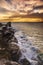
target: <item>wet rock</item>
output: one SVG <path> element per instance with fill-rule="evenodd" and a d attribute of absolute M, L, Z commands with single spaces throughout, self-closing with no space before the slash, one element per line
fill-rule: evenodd
<path fill-rule="evenodd" d="M 15 32 L 15 31 L 11 25 L 11 23 L 9 22 L 6 24 L 1 24 L 0 22 L 0 27 L 1 25 L 0 30 L 0 42 L 2 43 L 0 43 L 2 47 L 7 48 L 9 44 L 9 40 L 10 41 L 14 38 L 14 42 L 18 43 L 18 42 L 15 36 L 14 37 Z M 5 41 L 5 39 L 6 39 L 6 40 Z M 4 43 L 4 44 L 3 45 L 3 43 Z"/>
<path fill-rule="evenodd" d="M 19 61 L 18 60 L 21 54 L 20 51 L 19 46 L 13 43 L 10 43 L 9 46 L 9 48 L 5 49 L 7 48 L 0 48 L 0 58 L 3 58 L 15 61 Z"/>
<path fill-rule="evenodd" d="M 10 54 L 9 51 L 4 48 L 0 48 L 0 60 L 2 58 L 9 59 L 10 58 Z"/>
<path fill-rule="evenodd" d="M 24 59 L 20 59 L 22 60 L 20 61 L 22 65 L 31 65 L 31 64 L 25 57 Z"/>
<path fill-rule="evenodd" d="M 34 47 L 32 47 L 32 45 L 27 37 L 28 36 L 23 35 L 25 34 L 23 33 L 20 31 L 19 31 L 15 33 L 14 29 L 11 27 L 11 23 L 9 23 L 4 26 L 3 24 L 3 27 L 0 23 L 0 27 L 1 25 L 2 27 L 0 30 L 1 30 L 0 33 L 0 46 L 1 44 L 0 52 L 1 56 L 0 54 L 0 58 L 4 58 L 8 60 L 8 61 L 3 64 L 6 65 L 20 65 L 17 63 L 13 61 L 17 61 L 18 62 L 20 55 L 22 58 L 21 54 L 26 57 L 20 60 L 21 65 L 37 65 L 38 61 L 37 63 L 37 52 L 38 50 Z M 42 58 L 39 58 L 39 64 L 43 64 L 43 62 Z M 0 64 L 0 65 L 4 65 L 2 64 Z M 14 44 L 17 43 L 19 44 Z M 6 39 L 6 40 L 5 41 L 5 39 Z M 13 39 L 13 40 L 12 41 L 12 39 Z M 19 45 L 19 46 L 18 47 L 18 45 Z M 20 47 L 20 48 L 19 49 L 19 47 Z M 21 51 L 21 52 L 20 53 L 20 51 Z M 9 60 L 10 60 L 10 61 L 9 62 Z"/>
<path fill-rule="evenodd" d="M 20 56 L 20 50 L 18 45 L 14 44 L 11 43 L 9 47 L 10 48 L 9 53 L 10 51 L 11 58 L 10 59 L 14 61 L 18 61 L 18 60 Z"/>
<path fill-rule="evenodd" d="M 4 25 L 4 24 L 1 25 L 0 23 L 1 28 L 0 26 L 0 41 L 1 43 L 0 44 L 2 48 L 7 48 L 9 46 L 8 43 L 13 37 L 14 35 L 14 31 L 12 27 L 11 28 L 11 23 L 8 23 Z"/>
<path fill-rule="evenodd" d="M 18 43 L 18 41 L 14 35 L 14 42 Z"/>
<path fill-rule="evenodd" d="M 12 62 L 8 61 L 10 62 L 6 62 L 5 65 L 21 65 L 16 62 L 10 61 Z"/>
<path fill-rule="evenodd" d="M 6 25 L 2 24 L 3 25 L 0 24 L 1 27 L 0 32 L 0 47 L 1 45 L 0 50 L 0 58 L 4 58 L 9 59 L 15 61 L 17 61 L 19 59 L 20 51 L 19 47 L 15 44 L 12 44 L 11 40 L 14 38 L 14 41 L 12 41 L 18 43 L 18 42 L 15 36 L 14 35 L 15 32 L 11 25 L 10 21 L 9 23 L 5 24 Z"/>
<path fill-rule="evenodd" d="M 40 65 L 43 65 L 43 53 L 42 53 L 38 55 L 38 60 Z"/>
<path fill-rule="evenodd" d="M 15 62 L 4 59 L 1 59 L 0 61 L 0 65 L 20 65 L 20 64 L 14 61 Z"/>
<path fill-rule="evenodd" d="M 0 28 L 2 25 L 2 23 L 0 23 Z"/>

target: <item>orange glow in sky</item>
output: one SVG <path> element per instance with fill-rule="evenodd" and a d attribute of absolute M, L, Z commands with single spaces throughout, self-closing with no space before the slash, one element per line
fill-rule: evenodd
<path fill-rule="evenodd" d="M 25 17 L 29 19 L 27 21 L 30 20 L 29 18 L 31 18 L 31 17 L 34 18 L 34 21 L 39 21 L 40 20 L 40 21 L 43 21 L 42 19 L 43 18 L 43 0 L 0 0 L 0 21 L 1 19 L 8 19 L 11 18 L 11 17 L 15 19 L 15 16 L 19 16 L 19 17 L 24 16 L 23 18 L 25 19 Z M 39 20 L 36 20 L 35 18 L 38 18 Z M 40 17 L 41 19 L 39 19 Z M 32 21 L 33 21 L 33 18 Z M 25 16 L 24 15 L 25 15 Z M 27 16 L 27 17 L 26 17 Z M 34 17 L 35 17 L 35 18 Z M 22 21 L 23 21 L 23 20 Z"/>

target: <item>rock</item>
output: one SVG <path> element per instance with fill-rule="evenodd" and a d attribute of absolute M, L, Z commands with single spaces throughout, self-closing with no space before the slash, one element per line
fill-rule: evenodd
<path fill-rule="evenodd" d="M 15 44 L 12 44 L 11 40 L 14 38 L 14 42 L 18 43 L 18 42 L 15 36 L 14 37 L 14 33 L 15 33 L 13 28 L 12 27 L 10 22 L 4 25 L 3 23 L 2 25 L 0 24 L 1 27 L 0 32 L 0 47 L 1 45 L 0 50 L 0 57 L 3 58 L 10 59 L 14 61 L 14 60 L 17 61 L 19 59 L 20 51 L 19 47 Z"/>
<path fill-rule="evenodd" d="M 42 53 L 38 55 L 38 60 L 40 65 L 43 65 L 43 53 Z"/>
<path fill-rule="evenodd" d="M 14 44 L 11 43 L 9 47 L 10 48 L 9 53 L 10 51 L 11 58 L 13 61 L 17 61 L 19 59 L 20 55 L 20 50 L 18 45 Z"/>
<path fill-rule="evenodd" d="M 31 65 L 31 64 L 25 57 L 24 59 L 20 59 L 22 60 L 20 61 L 22 65 Z"/>
<path fill-rule="evenodd" d="M 18 43 L 18 41 L 14 35 L 14 42 Z"/>
<path fill-rule="evenodd" d="M 18 45 L 14 44 L 10 43 L 12 44 L 10 44 L 8 49 L 2 48 L 0 48 L 0 58 L 3 58 L 14 61 L 18 61 L 20 56 L 21 55 L 20 50 Z"/>
<path fill-rule="evenodd" d="M 10 58 L 10 54 L 9 51 L 4 48 L 0 48 L 0 60 L 2 58 L 9 59 Z"/>
<path fill-rule="evenodd" d="M 0 30 L 0 39 L 1 43 L 0 44 L 2 48 L 7 48 L 9 46 L 8 43 L 14 36 L 14 31 L 12 27 L 11 28 L 11 23 L 8 23 L 4 25 L 3 23 L 2 26 L 0 22 L 0 27 L 1 25 Z"/>
<path fill-rule="evenodd" d="M 15 62 L 4 59 L 1 59 L 0 61 L 0 65 L 21 65 L 19 63 L 14 61 Z"/>
<path fill-rule="evenodd" d="M 4 64 L 6 65 L 21 65 L 17 63 L 18 62 L 9 61 Z"/>
<path fill-rule="evenodd" d="M 42 65 L 43 65 L 43 57 L 42 59 L 39 55 L 38 57 L 39 59 L 39 64 L 37 60 L 37 57 L 38 49 L 34 47 L 32 47 L 32 45 L 28 38 L 27 39 L 27 35 L 26 37 L 25 34 L 20 31 L 19 31 L 15 33 L 15 30 L 11 27 L 11 23 L 9 23 L 5 25 L 1 25 L 0 23 L 0 29 L 1 27 L 0 32 L 0 47 L 1 45 L 0 50 L 0 59 L 2 58 L 3 60 L 3 58 L 7 59 L 8 61 L 5 60 L 4 64 L 1 64 L 4 62 L 0 60 L 1 63 L 0 65 L 19 65 L 17 62 L 19 62 L 19 59 L 21 64 L 22 65 L 37 65 L 38 64 Z M 20 58 L 21 57 L 22 57 L 22 55 L 26 58 L 21 58 L 21 61 Z M 16 43 L 16 44 L 15 45 L 15 43 Z M 17 45 L 17 43 L 18 43 L 18 44 Z M 20 47 L 20 48 L 19 49 L 19 47 Z M 42 55 L 41 54 L 41 56 L 42 56 Z"/>
<path fill-rule="evenodd" d="M 2 23 L 0 23 L 0 28 L 2 25 Z"/>

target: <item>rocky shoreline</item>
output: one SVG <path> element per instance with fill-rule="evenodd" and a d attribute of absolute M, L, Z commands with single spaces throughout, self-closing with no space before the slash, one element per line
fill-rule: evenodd
<path fill-rule="evenodd" d="M 40 50 L 36 47 L 34 47 L 29 39 L 30 38 L 26 35 L 25 34 L 24 32 L 20 31 L 17 30 L 12 28 L 11 23 L 9 23 L 5 24 L 6 25 L 2 24 L 4 25 L 0 24 L 0 47 L 1 45 L 0 50 L 0 65 L 42 65 L 43 63 L 43 58 L 40 58 L 40 54 L 39 56 Z M 42 54 L 41 56 L 43 57 Z"/>

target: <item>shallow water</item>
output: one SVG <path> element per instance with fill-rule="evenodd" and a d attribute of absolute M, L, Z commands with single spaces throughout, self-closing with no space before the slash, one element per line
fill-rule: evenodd
<path fill-rule="evenodd" d="M 30 60 L 31 65 L 37 65 L 38 64 L 38 60 L 37 57 L 38 53 L 43 53 L 43 23 L 12 23 L 13 27 L 19 31 L 15 34 L 15 35 L 18 40 L 19 43 L 18 44 L 21 50 L 22 55 L 20 59 L 20 60 L 24 58 L 26 58 L 29 62 Z M 41 52 L 38 51 L 39 49 L 40 51 Z M 22 32 L 23 32 L 23 33 L 22 34 Z"/>
<path fill-rule="evenodd" d="M 30 65 L 37 65 L 38 63 L 38 59 L 37 58 L 38 52 L 36 51 L 40 50 L 34 46 L 33 46 L 32 42 L 29 38 L 29 36 L 28 36 L 24 33 L 21 31 L 17 31 L 15 34 L 16 39 L 18 40 L 18 44 L 17 44 L 19 47 L 22 55 L 21 56 L 19 60 L 19 62 L 25 58 L 32 64 Z"/>
<path fill-rule="evenodd" d="M 29 36 L 29 38 L 32 42 L 33 45 L 39 48 L 42 53 L 43 51 L 43 23 L 12 23 L 13 27 L 17 29 L 18 30 L 23 30 L 21 31 L 25 32 L 25 34 Z"/>

